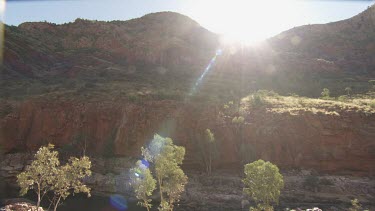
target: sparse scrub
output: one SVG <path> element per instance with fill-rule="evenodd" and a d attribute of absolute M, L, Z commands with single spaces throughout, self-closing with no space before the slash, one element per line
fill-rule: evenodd
<path fill-rule="evenodd" d="M 368 114 L 375 113 L 375 107 L 371 107 L 371 102 L 374 101 L 374 97 L 370 94 L 365 95 L 353 95 L 349 98 L 343 97 L 339 98 L 340 100 L 347 99 L 343 102 L 339 101 L 335 101 L 330 98 L 330 100 L 318 99 L 302 97 L 284 96 L 268 96 L 262 97 L 267 106 L 265 108 L 267 112 L 280 113 L 288 113 L 292 115 L 298 115 L 302 113 L 309 112 L 315 114 L 322 113 L 320 114 L 328 115 L 339 116 L 341 111 L 353 111 L 362 112 Z M 243 104 L 243 109 L 247 111 L 251 110 L 252 106 L 252 94 L 242 100 Z"/>
<path fill-rule="evenodd" d="M 338 101 L 343 102 L 344 102 L 348 101 L 348 97 L 344 95 L 342 95 L 338 97 Z"/>

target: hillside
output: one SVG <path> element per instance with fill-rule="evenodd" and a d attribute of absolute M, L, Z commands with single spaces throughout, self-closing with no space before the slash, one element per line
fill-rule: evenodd
<path fill-rule="evenodd" d="M 279 208 L 298 207 L 310 208 L 316 205 L 326 210 L 345 210 L 354 195 L 369 208 L 374 208 L 375 96 L 369 80 L 375 79 L 375 5 L 351 19 L 327 24 L 303 26 L 288 30 L 257 46 L 226 45 L 220 42 L 220 37 L 202 27 L 195 21 L 183 15 L 171 12 L 161 12 L 126 21 L 97 21 L 78 19 L 73 22 L 59 25 L 45 22 L 25 23 L 18 26 L 6 26 L 4 62 L 1 67 L 0 96 L 0 188 L 0 198 L 18 195 L 15 177 L 30 160 L 32 153 L 42 145 L 53 142 L 63 158 L 84 153 L 93 159 L 93 176 L 87 181 L 94 195 L 104 196 L 122 194 L 130 199 L 129 169 L 140 156 L 140 148 L 148 144 L 155 133 L 172 138 L 176 144 L 185 147 L 186 153 L 183 167 L 190 179 L 178 210 L 192 210 L 198 208 L 209 210 L 240 210 L 243 202 L 249 202 L 242 192 L 243 165 L 258 159 L 270 161 L 278 166 L 285 177 L 285 187 Z M 220 159 L 213 161 L 214 174 L 203 178 L 200 142 L 207 127 L 214 133 Z M 313 190 L 304 185 L 312 176 L 322 180 L 322 184 L 313 184 Z M 319 99 L 323 88 L 329 88 L 332 95 Z"/>
<path fill-rule="evenodd" d="M 350 19 L 334 23 L 297 27 L 272 38 L 267 43 L 257 47 L 238 48 L 221 44 L 217 35 L 208 31 L 186 16 L 170 12 L 155 13 L 127 21 L 115 21 L 107 22 L 78 19 L 74 22 L 60 25 L 43 22 L 37 23 L 23 23 L 17 27 L 6 26 L 5 58 L 2 72 L 3 76 L 1 96 L 5 98 L 18 99 L 47 94 L 54 96 L 61 95 L 74 98 L 81 97 L 92 99 L 117 98 L 174 99 L 182 99 L 191 92 L 192 86 L 200 76 L 217 50 L 221 49 L 224 53 L 219 56 L 196 94 L 200 98 L 226 100 L 234 97 L 239 98 L 259 89 L 273 89 L 283 94 L 294 93 L 307 96 L 319 96 L 322 89 L 328 87 L 334 95 L 345 94 L 344 88 L 349 86 L 357 93 L 367 92 L 370 88 L 369 79 L 375 78 L 374 49 L 375 42 L 374 29 L 374 6 Z"/>
<path fill-rule="evenodd" d="M 349 19 L 326 24 L 316 24 L 299 27 L 289 30 L 278 35 L 270 40 L 275 49 L 282 52 L 296 53 L 323 60 L 329 63 L 337 64 L 341 69 L 349 74 L 356 75 L 369 75 L 374 78 L 375 70 L 375 45 L 374 41 L 375 33 L 375 4 L 363 12 Z"/>

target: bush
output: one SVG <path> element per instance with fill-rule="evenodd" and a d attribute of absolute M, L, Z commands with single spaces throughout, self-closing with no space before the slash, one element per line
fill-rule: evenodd
<path fill-rule="evenodd" d="M 348 100 L 348 97 L 344 95 L 338 97 L 338 101 L 344 102 Z"/>
<path fill-rule="evenodd" d="M 310 175 L 306 178 L 305 179 L 303 183 L 303 187 L 309 190 L 316 191 L 318 189 L 319 185 L 319 180 L 318 176 L 312 175 Z"/>
<path fill-rule="evenodd" d="M 256 93 L 252 95 L 250 101 L 251 106 L 255 108 L 263 106 L 265 104 L 263 95 Z"/>
<path fill-rule="evenodd" d="M 375 108 L 375 100 L 371 100 L 373 101 L 370 101 L 369 105 L 371 108 Z"/>
<path fill-rule="evenodd" d="M 329 89 L 325 88 L 324 88 L 321 94 L 321 98 L 324 99 L 330 99 L 330 93 Z"/>
<path fill-rule="evenodd" d="M 279 172 L 279 170 L 277 166 L 269 162 L 266 162 L 262 160 L 259 160 L 249 164 L 246 164 L 244 169 L 245 177 L 242 181 L 243 181 L 244 185 L 244 193 L 251 197 L 257 204 L 257 208 L 250 208 L 250 210 L 272 210 L 271 203 L 278 203 L 281 190 L 284 186 L 283 176 Z"/>
<path fill-rule="evenodd" d="M 320 185 L 331 186 L 335 184 L 330 180 L 326 178 L 323 178 L 319 180 L 319 183 Z"/>

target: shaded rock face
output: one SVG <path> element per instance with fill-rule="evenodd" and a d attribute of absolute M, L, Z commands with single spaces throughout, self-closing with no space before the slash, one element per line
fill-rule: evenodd
<path fill-rule="evenodd" d="M 155 133 L 172 138 L 176 144 L 186 146 L 186 154 L 185 165 L 189 168 L 199 168 L 201 163 L 199 147 L 200 135 L 205 128 L 210 128 L 214 133 L 219 146 L 220 156 L 219 162 L 213 164 L 218 168 L 228 169 L 233 168 L 241 169 L 243 158 L 240 153 L 238 143 L 239 135 L 237 130 L 227 120 L 220 117 L 219 108 L 211 105 L 170 101 L 149 101 L 142 104 L 138 104 L 123 102 L 113 102 L 85 103 L 69 101 L 55 102 L 46 102 L 34 100 L 22 103 L 11 113 L 2 119 L 0 127 L 2 136 L 0 142 L 2 149 L 6 152 L 13 152 L 29 150 L 35 150 L 49 142 L 53 143 L 62 150 L 75 152 L 81 154 L 84 150 L 89 155 L 99 155 L 123 157 L 138 157 L 140 153 L 140 148 L 148 143 Z M 353 111 L 343 111 L 337 116 L 320 113 L 315 114 L 307 112 L 298 115 L 271 113 L 262 108 L 248 111 L 245 124 L 242 129 L 243 143 L 251 147 L 245 150 L 250 157 L 248 161 L 261 158 L 275 163 L 282 169 L 306 168 L 324 172 L 345 173 L 361 175 L 374 175 L 375 150 L 375 115 Z"/>

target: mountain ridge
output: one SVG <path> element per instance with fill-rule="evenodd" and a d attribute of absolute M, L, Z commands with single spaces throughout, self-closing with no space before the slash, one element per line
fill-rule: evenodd
<path fill-rule="evenodd" d="M 4 64 L 3 77 L 11 81 L 2 82 L 6 89 L 3 95 L 12 96 L 15 89 L 21 92 L 27 86 L 37 87 L 46 80 L 52 83 L 47 85 L 57 87 L 61 90 L 65 90 L 64 85 L 73 80 L 77 81 L 79 87 L 84 86 L 88 83 L 99 84 L 101 80 L 107 87 L 119 80 L 126 81 L 130 87 L 132 78 L 137 78 L 138 86 L 148 89 L 178 90 L 177 93 L 187 93 L 205 68 L 218 49 L 223 49 L 223 55 L 219 56 L 216 62 L 201 88 L 201 92 L 210 95 L 214 89 L 221 93 L 240 92 L 244 94 L 260 89 L 272 89 L 282 93 L 295 93 L 308 96 L 318 96 L 323 88 L 330 88 L 333 94 L 339 95 L 348 85 L 359 94 L 369 89 L 368 79 L 375 78 L 375 27 L 371 28 L 365 27 L 375 23 L 375 7 L 373 6 L 363 12 L 347 20 L 320 25 L 303 26 L 288 30 L 272 38 L 258 48 L 246 47 L 231 51 L 232 47 L 221 44 L 219 35 L 209 31 L 187 16 L 172 12 L 164 12 L 154 13 L 126 21 L 94 21 L 79 19 L 73 22 L 60 25 L 42 22 L 21 24 L 17 27 L 13 26 L 6 26 Z M 149 85 L 149 80 L 158 80 L 159 88 Z M 181 86 L 165 85 L 170 80 L 178 81 Z M 352 33 L 361 22 L 360 32 Z M 41 94 L 46 92 L 38 90 L 32 93 Z M 238 80 L 242 81 L 240 86 L 233 82 Z M 29 96 L 29 93 L 20 93 L 24 96 Z M 213 94 L 220 97 L 218 92 Z M 237 76 L 231 73 L 237 72 Z"/>

